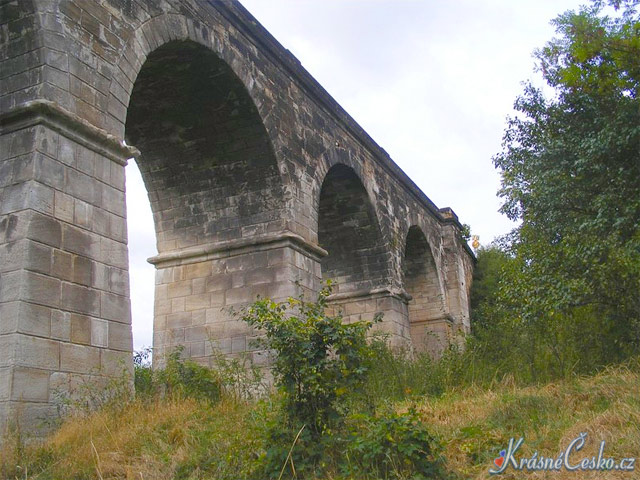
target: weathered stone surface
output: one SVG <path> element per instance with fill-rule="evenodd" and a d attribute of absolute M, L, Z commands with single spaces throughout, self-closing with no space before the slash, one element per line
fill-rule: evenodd
<path fill-rule="evenodd" d="M 338 282 L 329 311 L 343 313 L 345 321 L 370 320 L 380 312 L 385 319 L 375 327 L 389 333 L 394 344 L 411 345 L 437 355 L 455 332 L 469 330 L 468 295 L 474 258 L 460 237 L 460 224 L 451 209 L 438 209 L 300 65 L 238 3 L 231 1 L 151 0 L 140 2 L 72 0 L 41 2 L 9 2 L 11 15 L 0 19 L 0 94 L 0 429 L 13 414 L 28 418 L 52 412 L 53 391 L 86 381 L 100 385 L 132 368 L 124 166 L 134 156 L 149 194 L 157 235 L 154 359 L 159 365 L 171 349 L 183 344 L 185 354 L 205 364 L 214 350 L 233 355 L 248 349 L 261 366 L 270 358 L 250 344 L 257 334 L 231 313 L 259 297 L 314 296 L 327 278 Z M 10 21 L 21 26 L 21 33 L 1 27 Z"/>
<path fill-rule="evenodd" d="M 100 358 L 100 350 L 96 348 L 89 346 L 61 343 L 60 346 L 60 367 L 61 371 L 86 374 L 98 374 L 101 365 Z"/>
<path fill-rule="evenodd" d="M 12 387 L 11 392 L 11 400 L 18 401 L 48 402 L 49 398 L 49 382 L 50 372 L 46 370 L 35 369 L 22 367 L 16 367 L 13 371 Z"/>

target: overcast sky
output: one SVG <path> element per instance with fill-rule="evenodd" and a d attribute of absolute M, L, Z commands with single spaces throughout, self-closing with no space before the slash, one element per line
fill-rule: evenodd
<path fill-rule="evenodd" d="M 293 53 L 316 79 L 395 161 L 438 207 L 450 206 L 484 245 L 514 227 L 498 210 L 501 201 L 495 196 L 501 182 L 490 158 L 499 151 L 506 117 L 512 113 L 512 106 L 526 79 L 541 85 L 540 75 L 534 71 L 533 49 L 543 46 L 555 33 L 549 22 L 559 14 L 588 2 L 577 0 L 242 0 L 243 4 L 282 45 Z M 154 269 L 145 259 L 157 253 L 149 203 L 135 163 L 131 162 L 127 170 L 127 195 L 134 348 L 152 344 Z"/>

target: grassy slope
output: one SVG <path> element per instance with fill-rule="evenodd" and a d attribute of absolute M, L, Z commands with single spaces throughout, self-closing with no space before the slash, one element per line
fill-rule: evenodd
<path fill-rule="evenodd" d="M 0 478 L 76 479 L 85 478 L 151 479 L 194 478 L 241 479 L 260 448 L 255 422 L 257 407 L 226 400 L 213 407 L 193 400 L 166 401 L 150 404 L 135 403 L 123 411 L 102 411 L 85 418 L 71 419 L 42 445 L 17 449 L 15 443 L 9 443 L 0 454 Z M 444 444 L 449 468 L 461 478 L 488 478 L 488 468 L 511 436 L 525 436 L 523 455 L 537 450 L 542 455 L 555 457 L 579 432 L 587 432 L 589 441 L 578 457 L 595 455 L 600 439 L 607 442 L 606 455 L 619 459 L 623 457 L 640 457 L 640 370 L 636 365 L 631 369 L 623 367 L 608 370 L 595 376 L 554 383 L 539 387 L 515 387 L 505 382 L 491 389 L 470 388 L 450 392 L 439 398 L 416 398 L 397 405 L 399 410 L 414 406 Z M 520 473 L 503 474 L 499 478 L 572 478 L 625 479 L 638 478 L 639 465 L 634 473 L 602 473 L 588 474 L 563 472 L 546 474 Z"/>
<path fill-rule="evenodd" d="M 519 452 L 528 458 L 535 450 L 540 455 L 556 458 L 581 431 L 588 434 L 586 446 L 570 458 L 577 460 L 596 455 L 601 439 L 606 441 L 605 455 L 618 460 L 624 457 L 636 457 L 640 462 L 640 370 L 617 367 L 591 377 L 587 377 L 535 387 L 518 388 L 504 384 L 492 389 L 467 389 L 435 399 L 427 399 L 416 402 L 421 416 L 445 444 L 445 454 L 450 468 L 464 478 L 484 479 L 490 477 L 488 470 L 501 449 L 506 448 L 510 437 L 524 436 L 525 441 Z M 527 472 L 515 474 L 510 468 L 498 478 L 609 479 L 640 478 L 640 466 L 636 466 L 634 473 L 610 472 L 551 472 L 546 474 Z"/>

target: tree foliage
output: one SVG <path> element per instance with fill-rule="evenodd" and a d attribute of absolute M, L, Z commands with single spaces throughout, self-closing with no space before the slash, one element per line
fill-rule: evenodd
<path fill-rule="evenodd" d="M 511 219 L 522 222 L 512 236 L 508 252 L 512 259 L 502 275 L 499 300 L 510 307 L 510 324 L 531 337 L 527 342 L 543 347 L 564 368 L 575 363 L 593 366 L 617 360 L 640 351 L 640 169 L 640 18 L 637 12 L 638 0 L 615 0 L 606 4 L 597 0 L 589 6 L 562 14 L 554 22 L 559 35 L 536 53 L 542 76 L 554 93 L 550 98 L 529 83 L 515 103 L 517 116 L 509 119 L 503 142 L 503 150 L 492 159 L 502 175 L 502 187 L 498 194 L 504 201 L 501 211 Z"/>

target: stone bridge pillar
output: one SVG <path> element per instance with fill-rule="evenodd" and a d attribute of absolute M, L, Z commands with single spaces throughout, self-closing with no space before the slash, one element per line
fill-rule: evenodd
<path fill-rule="evenodd" d="M 409 297 L 406 292 L 388 287 L 379 287 L 374 289 L 332 294 L 329 298 L 331 307 L 328 313 L 333 314 L 341 313 L 345 322 L 364 321 L 373 321 L 376 315 L 382 315 L 383 321 L 373 326 L 373 331 L 385 335 L 391 347 L 409 348 L 411 344 L 411 336 L 407 313 L 407 304 Z"/>
<path fill-rule="evenodd" d="M 255 333 L 236 316 L 240 309 L 260 297 L 281 301 L 304 294 L 309 297 L 318 291 L 321 279 L 320 260 L 327 252 L 290 231 L 223 242 L 159 255 L 148 260 L 157 267 L 156 278 L 154 336 L 154 365 L 162 365 L 166 354 L 183 345 L 185 355 L 203 364 L 211 362 L 214 351 L 225 355 L 250 352 L 255 365 L 265 365 L 268 360 L 265 352 L 257 350 L 252 341 L 257 338 Z"/>
<path fill-rule="evenodd" d="M 0 147 L 0 422 L 14 417 L 25 431 L 38 431 L 44 419 L 55 417 L 57 396 L 79 390 L 84 382 L 103 383 L 109 378 L 130 372 L 132 344 L 129 291 L 124 169 L 126 162 L 135 152 L 119 143 L 113 137 L 53 103 L 42 100 L 28 103 L 1 116 Z"/>

